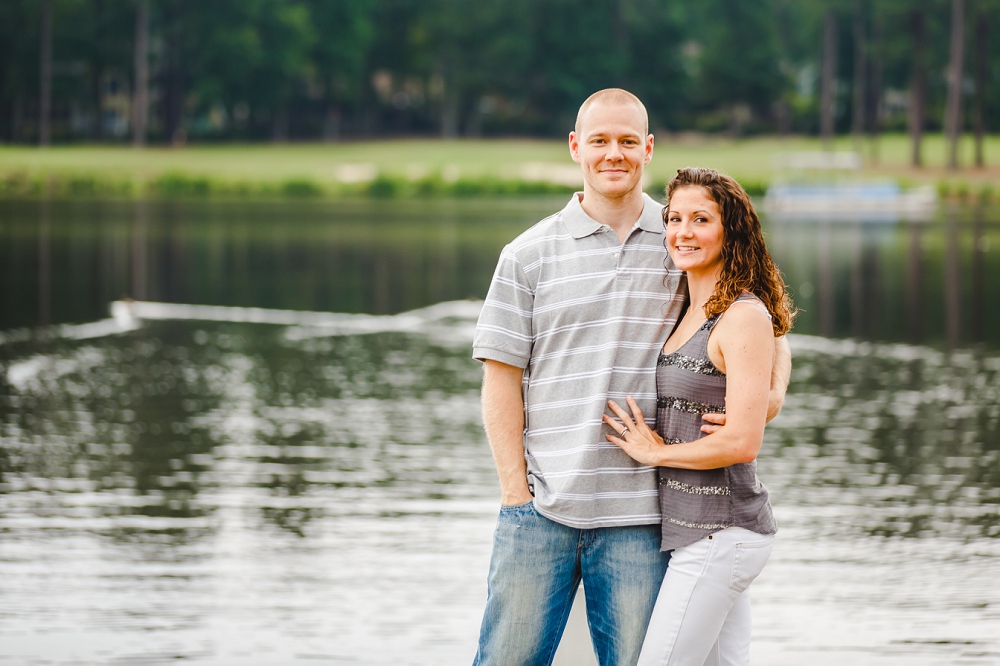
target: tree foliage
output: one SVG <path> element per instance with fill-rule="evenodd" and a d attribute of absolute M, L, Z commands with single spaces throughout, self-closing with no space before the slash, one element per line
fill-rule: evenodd
<path fill-rule="evenodd" d="M 628 87 L 647 103 L 653 129 L 748 133 L 782 131 L 817 132 L 824 17 L 831 11 L 838 28 L 834 110 L 837 131 L 847 131 L 859 109 L 878 116 L 877 127 L 905 131 L 914 67 L 913 12 L 923 11 L 926 21 L 926 130 L 940 129 L 944 110 L 950 0 L 709 0 L 693 3 L 676 0 L 167 0 L 153 0 L 149 58 L 151 77 L 150 138 L 157 141 L 308 138 L 400 134 L 563 136 L 581 101 L 593 91 L 610 86 Z M 53 136 L 56 141 L 127 139 L 133 78 L 136 0 L 53 0 Z M 41 0 L 0 1 L 0 140 L 26 142 L 37 140 Z M 1000 0 L 969 0 L 967 109 L 980 109 L 988 131 L 1000 130 Z M 972 55 L 975 27 L 987 23 L 985 85 Z M 857 26 L 864 28 L 865 44 L 856 49 Z M 872 100 L 854 105 L 851 95 L 863 93 Z M 856 72 L 865 72 L 864 85 L 855 85 Z"/>

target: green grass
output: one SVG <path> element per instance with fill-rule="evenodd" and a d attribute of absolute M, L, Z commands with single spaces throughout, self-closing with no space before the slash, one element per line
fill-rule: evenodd
<path fill-rule="evenodd" d="M 209 196 L 326 197 L 350 195 L 397 196 L 469 196 L 487 194 L 549 194 L 572 190 L 573 165 L 563 140 L 448 140 L 415 139 L 317 144 L 233 144 L 137 149 L 127 146 L 87 145 L 48 147 L 0 146 L 0 196 L 135 197 L 193 198 Z M 739 178 L 753 195 L 763 192 L 770 181 L 788 174 L 780 168 L 783 154 L 823 149 L 819 139 L 798 137 L 767 137 L 739 140 L 699 136 L 659 136 L 652 163 L 647 168 L 648 190 L 660 189 L 680 166 L 711 166 Z M 908 167 L 909 141 L 905 135 L 889 135 L 879 141 L 880 159 L 875 164 L 867 142 L 861 145 L 866 164 L 860 176 L 870 179 L 892 179 L 907 185 L 933 184 L 946 195 L 998 195 L 1000 168 L 945 170 L 945 143 L 940 135 L 927 136 L 923 150 L 927 167 L 919 170 Z M 986 157 L 1000 164 L 1000 136 L 991 136 L 986 145 Z M 963 164 L 971 163 L 972 141 L 967 137 L 961 148 Z M 835 151 L 852 150 L 850 136 L 836 139 Z"/>

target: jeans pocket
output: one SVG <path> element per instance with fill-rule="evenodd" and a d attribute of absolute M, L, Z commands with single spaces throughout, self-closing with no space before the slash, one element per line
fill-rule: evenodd
<path fill-rule="evenodd" d="M 511 505 L 501 505 L 500 510 L 500 514 L 521 512 L 533 509 L 533 500 L 524 503 Z"/>
<path fill-rule="evenodd" d="M 762 571 L 770 555 L 773 543 L 773 538 L 759 541 L 736 543 L 730 588 L 737 592 L 744 592 Z"/>

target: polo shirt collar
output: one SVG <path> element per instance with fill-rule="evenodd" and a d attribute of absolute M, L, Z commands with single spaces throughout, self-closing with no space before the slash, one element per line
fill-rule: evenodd
<path fill-rule="evenodd" d="M 562 212 L 563 221 L 574 238 L 579 239 L 597 232 L 604 226 L 585 213 L 580 202 L 582 193 L 575 193 Z M 641 214 L 636 225 L 644 231 L 660 234 L 664 232 L 662 213 L 663 206 L 644 193 L 643 198 L 644 206 Z"/>
<path fill-rule="evenodd" d="M 643 196 L 644 204 L 643 210 L 638 221 L 638 226 L 646 232 L 661 234 L 665 232 L 663 216 L 663 211 L 664 205 L 658 202 L 644 192 Z"/>

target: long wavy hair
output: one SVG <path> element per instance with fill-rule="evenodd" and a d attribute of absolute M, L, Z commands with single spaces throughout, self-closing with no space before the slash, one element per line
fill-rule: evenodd
<path fill-rule="evenodd" d="M 724 233 L 722 248 L 723 267 L 714 291 L 704 307 L 706 318 L 722 313 L 744 292 L 752 293 L 762 301 L 772 316 L 772 326 L 777 337 L 790 331 L 796 313 L 779 270 L 766 249 L 759 218 L 748 195 L 735 179 L 708 168 L 680 168 L 666 187 L 667 204 L 662 212 L 666 223 L 670 199 L 677 190 L 690 186 L 704 187 L 720 208 Z"/>

